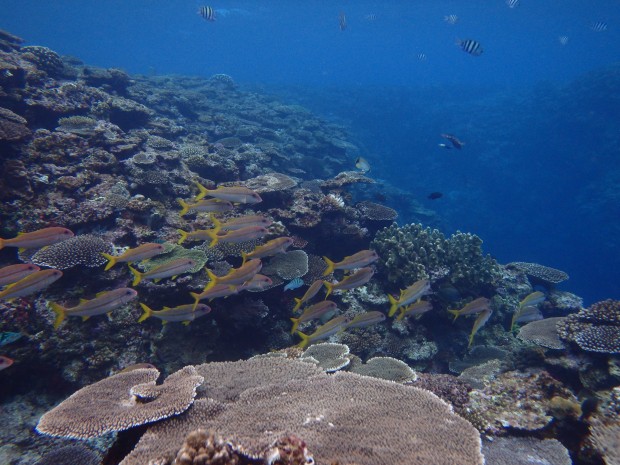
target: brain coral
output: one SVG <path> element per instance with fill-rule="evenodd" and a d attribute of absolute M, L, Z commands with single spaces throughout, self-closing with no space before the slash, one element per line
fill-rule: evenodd
<path fill-rule="evenodd" d="M 495 260 L 489 256 L 484 256 L 481 249 L 482 241 L 479 237 L 471 234 L 458 232 L 448 238 L 436 229 L 425 228 L 420 224 L 411 224 L 400 227 L 395 224 L 378 232 L 370 248 L 377 251 L 380 258 L 379 265 L 379 272 L 387 277 L 388 281 L 395 286 L 402 288 L 420 279 L 437 279 L 445 277 L 457 288 L 481 289 L 492 285 L 499 275 L 499 266 Z"/>

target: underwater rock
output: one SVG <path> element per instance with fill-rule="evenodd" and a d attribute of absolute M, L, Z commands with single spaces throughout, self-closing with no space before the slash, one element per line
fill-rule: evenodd
<path fill-rule="evenodd" d="M 13 141 L 19 140 L 29 136 L 31 133 L 28 127 L 26 119 L 5 108 L 0 107 L 0 140 Z"/>

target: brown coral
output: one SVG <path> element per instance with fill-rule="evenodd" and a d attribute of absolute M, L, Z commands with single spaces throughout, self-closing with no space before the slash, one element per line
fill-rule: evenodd
<path fill-rule="evenodd" d="M 562 317 L 555 317 L 531 322 L 521 327 L 518 336 L 520 339 L 526 342 L 531 342 L 546 348 L 555 349 L 563 349 L 565 346 L 559 338 L 556 326 L 565 319 Z"/>
<path fill-rule="evenodd" d="M 199 429 L 188 434 L 174 461 L 174 465 L 237 465 L 239 462 L 239 458 L 236 453 L 232 451 L 230 445 L 220 437 L 218 437 L 212 432 L 209 433 L 201 429 Z"/>
<path fill-rule="evenodd" d="M 22 139 L 30 135 L 31 133 L 27 125 L 27 122 L 24 118 L 5 108 L 0 107 L 0 140 L 14 141 Z"/>

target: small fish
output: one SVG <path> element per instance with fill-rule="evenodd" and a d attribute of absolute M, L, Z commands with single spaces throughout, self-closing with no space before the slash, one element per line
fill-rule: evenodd
<path fill-rule="evenodd" d="M 210 6 L 201 6 L 199 9 L 199 15 L 203 18 L 208 21 L 215 21 L 216 19 L 216 14 L 214 9 Z"/>
<path fill-rule="evenodd" d="M 14 360 L 2 355 L 0 355 L 0 371 L 5 369 L 11 366 L 14 362 Z"/>
<path fill-rule="evenodd" d="M 6 286 L 4 285 L 12 284 L 26 277 L 31 274 L 40 270 L 40 268 L 33 264 L 16 264 L 4 267 L 0 269 L 0 286 Z"/>
<path fill-rule="evenodd" d="M 535 306 L 527 306 L 523 307 L 520 307 L 514 312 L 511 323 L 510 331 L 514 331 L 517 324 L 526 323 L 543 319 L 543 316 L 540 310 Z"/>
<path fill-rule="evenodd" d="M 257 246 L 251 253 L 242 252 L 242 263 L 246 263 L 247 259 L 269 257 L 286 252 L 286 249 L 293 244 L 293 239 L 289 237 L 281 237 L 268 241 L 267 243 Z"/>
<path fill-rule="evenodd" d="M 398 321 L 402 320 L 405 316 L 414 316 L 418 317 L 425 313 L 433 309 L 431 302 L 425 301 L 420 300 L 405 307 L 400 307 L 400 313 L 396 320 Z"/>
<path fill-rule="evenodd" d="M 607 30 L 609 25 L 605 22 L 601 21 L 597 21 L 592 23 L 591 22 L 590 29 L 596 32 L 603 32 Z"/>
<path fill-rule="evenodd" d="M 444 21 L 449 24 L 451 25 L 455 25 L 459 20 L 458 16 L 455 14 L 452 14 L 444 16 Z"/>
<path fill-rule="evenodd" d="M 154 280 L 156 282 L 161 279 L 171 277 L 174 279 L 177 275 L 182 274 L 187 272 L 196 266 L 196 262 L 194 260 L 186 258 L 180 258 L 163 264 L 143 273 L 129 266 L 130 271 L 134 276 L 134 280 L 131 286 L 136 286 L 144 279 Z"/>
<path fill-rule="evenodd" d="M 519 6 L 520 0 L 506 0 L 506 4 L 509 8 L 513 9 Z"/>
<path fill-rule="evenodd" d="M 296 346 L 302 349 L 309 344 L 316 342 L 314 341 L 325 339 L 344 330 L 349 322 L 349 318 L 343 315 L 334 318 L 316 329 L 314 333 L 307 335 L 297 330 L 297 333 L 303 340 Z"/>
<path fill-rule="evenodd" d="M 247 204 L 255 204 L 263 201 L 259 194 L 248 188 L 243 186 L 226 187 L 222 186 L 211 190 L 206 188 L 199 183 L 196 182 L 200 192 L 196 197 L 196 202 L 207 196 L 234 203 Z"/>
<path fill-rule="evenodd" d="M 474 336 L 487 322 L 490 318 L 493 312 L 490 308 L 486 308 L 485 310 L 481 312 L 474 323 L 469 339 L 468 349 L 472 345 Z"/>
<path fill-rule="evenodd" d="M 391 306 L 387 316 L 391 317 L 395 314 L 398 308 L 407 306 L 409 304 L 418 300 L 422 297 L 430 292 L 430 281 L 426 279 L 422 279 L 417 281 L 405 289 L 400 291 L 400 295 L 398 299 L 396 299 L 390 294 L 387 295 Z"/>
<path fill-rule="evenodd" d="M 262 263 L 260 259 L 251 259 L 238 268 L 233 268 L 224 276 L 219 277 L 212 273 L 211 270 L 207 270 L 210 281 L 203 291 L 207 291 L 218 284 L 224 284 L 231 286 L 240 285 L 251 280 L 257 273 L 259 273 L 262 267 Z"/>
<path fill-rule="evenodd" d="M 193 308 L 196 308 L 200 300 L 204 300 L 207 299 L 212 300 L 219 297 L 227 297 L 231 295 L 237 294 L 239 291 L 239 287 L 231 286 L 227 284 L 217 284 L 206 290 L 201 293 L 197 293 L 191 292 L 190 294 L 194 300 Z"/>
<path fill-rule="evenodd" d="M 344 12 L 340 12 L 339 17 L 339 25 L 340 31 L 345 31 L 347 27 L 347 25 L 346 16 Z"/>
<path fill-rule="evenodd" d="M 454 147 L 450 144 L 440 143 L 438 145 L 439 147 L 445 149 L 450 150 Z"/>
<path fill-rule="evenodd" d="M 304 311 L 302 315 L 297 318 L 289 318 L 293 322 L 293 326 L 291 330 L 291 334 L 294 334 L 296 332 L 298 325 L 304 322 L 319 318 L 327 313 L 335 311 L 337 308 L 337 304 L 332 301 L 325 300 L 315 304 L 309 307 Z"/>
<path fill-rule="evenodd" d="M 234 207 L 232 203 L 228 201 L 214 198 L 211 198 L 192 203 L 188 203 L 181 199 L 178 199 L 178 203 L 182 206 L 182 210 L 179 213 L 180 217 L 186 215 L 190 210 L 193 211 L 203 213 L 221 213 L 232 210 Z"/>
<path fill-rule="evenodd" d="M 100 292 L 94 299 L 88 300 L 81 299 L 80 304 L 71 308 L 67 308 L 53 302 L 49 302 L 49 305 L 56 315 L 54 323 L 54 329 L 57 329 L 67 316 L 81 316 L 84 322 L 92 316 L 109 313 L 113 310 L 127 303 L 137 297 L 138 292 L 130 288 L 120 288 L 115 290 Z"/>
<path fill-rule="evenodd" d="M 21 249 L 40 248 L 54 244 L 71 238 L 74 236 L 73 232 L 65 228 L 59 227 L 50 227 L 28 233 L 19 233 L 17 237 L 9 239 L 4 239 L 0 238 L 0 249 L 7 247 L 17 247 Z"/>
<path fill-rule="evenodd" d="M 133 249 L 129 249 L 119 256 L 113 256 L 106 253 L 101 254 L 109 261 L 105 268 L 106 271 L 112 268 L 117 263 L 122 263 L 137 262 L 151 258 L 164 252 L 165 250 L 164 245 L 157 243 L 146 243 L 140 245 Z"/>
<path fill-rule="evenodd" d="M 239 292 L 246 290 L 255 292 L 259 292 L 268 288 L 273 285 L 273 281 L 267 276 L 260 274 L 256 274 L 248 281 L 236 287 Z"/>
<path fill-rule="evenodd" d="M 443 193 L 439 192 L 431 192 L 427 197 L 428 199 L 435 200 L 440 198 L 443 197 Z"/>
<path fill-rule="evenodd" d="M 1 332 L 0 335 L 0 347 L 10 344 L 17 341 L 18 340 L 23 336 L 22 333 L 16 332 Z"/>
<path fill-rule="evenodd" d="M 418 61 L 426 61 L 427 59 L 427 55 L 423 52 L 419 53 L 418 52 L 417 57 Z"/>
<path fill-rule="evenodd" d="M 155 366 L 149 363 L 138 363 L 127 366 L 118 372 L 119 373 L 125 373 L 136 370 L 143 369 L 151 369 L 156 368 Z"/>
<path fill-rule="evenodd" d="M 362 157 L 358 157 L 355 162 L 355 166 L 356 168 L 364 173 L 369 172 L 371 169 L 369 162 L 364 158 Z"/>
<path fill-rule="evenodd" d="M 231 243 L 239 243 L 261 238 L 268 234 L 268 230 L 266 228 L 259 226 L 249 226 L 232 231 L 229 231 L 225 233 L 217 232 L 217 228 L 210 230 L 204 230 L 211 239 L 209 247 L 214 247 L 218 242 Z"/>
<path fill-rule="evenodd" d="M 359 328 L 370 326 L 384 321 L 386 320 L 386 316 L 384 313 L 377 311 L 369 311 L 358 314 L 346 325 L 346 329 Z"/>
<path fill-rule="evenodd" d="M 220 230 L 224 231 L 237 230 L 245 227 L 252 226 L 260 226 L 266 228 L 272 225 L 273 221 L 261 215 L 246 215 L 230 219 L 223 223 L 215 223 Z M 214 219 L 212 216 L 212 220 Z"/>
<path fill-rule="evenodd" d="M 37 271 L 14 283 L 7 286 L 4 290 L 0 292 L 0 299 L 7 299 L 7 300 L 25 296 L 39 291 L 47 287 L 57 280 L 61 278 L 63 274 L 62 271 L 54 269 L 43 270 Z"/>
<path fill-rule="evenodd" d="M 569 37 L 565 35 L 563 35 L 558 37 L 558 42 L 563 46 L 567 45 L 569 41 Z"/>
<path fill-rule="evenodd" d="M 465 144 L 465 143 L 461 141 L 455 136 L 451 134 L 447 133 L 442 133 L 440 136 L 446 139 L 451 143 L 453 147 L 460 150 Z"/>
<path fill-rule="evenodd" d="M 211 239 L 211 234 L 216 233 L 216 231 L 211 229 L 207 230 L 197 230 L 189 232 L 184 231 L 180 229 L 176 230 L 181 236 L 177 242 L 179 245 L 187 241 L 191 242 L 194 241 L 203 241 Z"/>
<path fill-rule="evenodd" d="M 531 306 L 535 306 L 543 302 L 546 298 L 545 293 L 538 291 L 536 291 L 529 294 L 519 303 L 519 307 Z"/>
<path fill-rule="evenodd" d="M 298 277 L 299 278 L 295 278 L 285 285 L 283 289 L 284 291 L 293 290 L 294 290 L 302 286 L 303 286 L 304 283 L 302 279 Z"/>
<path fill-rule="evenodd" d="M 348 276 L 341 281 L 334 284 L 324 281 L 324 284 L 327 289 L 326 299 L 330 295 L 332 291 L 337 290 L 347 290 L 363 286 L 365 284 L 371 279 L 374 273 L 373 269 L 369 267 L 365 267 L 359 269 L 354 273 Z"/>
<path fill-rule="evenodd" d="M 346 270 L 354 269 L 364 267 L 374 262 L 379 258 L 376 252 L 372 250 L 363 250 L 350 256 L 346 256 L 342 261 L 335 263 L 326 257 L 322 257 L 328 265 L 322 276 L 327 276 L 337 269 Z"/>
<path fill-rule="evenodd" d="M 173 308 L 165 307 L 161 310 L 157 311 L 150 308 L 145 303 L 139 303 L 144 313 L 138 320 L 138 322 L 142 322 L 151 317 L 155 317 L 161 320 L 165 326 L 169 322 L 183 322 L 183 324 L 187 325 L 196 319 L 205 315 L 211 312 L 211 308 L 207 305 L 203 304 L 199 304 L 195 306 L 192 304 L 181 305 Z"/>
<path fill-rule="evenodd" d="M 479 56 L 483 53 L 483 49 L 481 45 L 478 41 L 472 39 L 460 40 L 457 39 L 456 44 L 465 52 L 473 56 Z"/>
<path fill-rule="evenodd" d="M 296 304 L 294 308 L 293 307 L 293 312 L 296 312 L 302 305 L 306 303 L 314 297 L 319 292 L 323 285 L 323 280 L 315 280 L 309 287 L 305 294 L 300 298 L 295 298 Z"/>
<path fill-rule="evenodd" d="M 462 309 L 458 310 L 451 309 L 447 311 L 455 316 L 453 322 L 461 315 L 469 315 L 479 313 L 488 309 L 489 309 L 490 301 L 488 298 L 483 297 L 479 297 L 465 305 Z"/>
<path fill-rule="evenodd" d="M 373 22 L 376 21 L 377 17 L 377 15 L 373 13 L 372 13 L 364 16 L 364 19 L 369 22 Z"/>

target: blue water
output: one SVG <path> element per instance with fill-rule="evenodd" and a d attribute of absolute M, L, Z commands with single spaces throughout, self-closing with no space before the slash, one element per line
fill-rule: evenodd
<path fill-rule="evenodd" d="M 619 70 L 605 84 L 593 85 L 601 79 L 584 76 L 610 66 L 620 58 L 620 3 L 616 0 L 522 0 L 517 8 L 510 10 L 502 0 L 456 1 L 224 1 L 211 3 L 217 12 L 217 21 L 209 24 L 197 14 L 200 2 L 160 0 L 53 1 L 1 0 L 0 28 L 93 65 L 122 68 L 131 73 L 208 75 L 226 72 L 241 84 L 266 86 L 271 92 L 294 88 L 298 98 L 315 111 L 346 124 L 373 167 L 372 175 L 407 192 L 411 199 L 437 211 L 442 229 L 448 233 L 458 229 L 478 234 L 485 242 L 485 249 L 502 262 L 531 261 L 559 268 L 572 276 L 561 288 L 580 294 L 587 303 L 606 298 L 620 298 L 620 193 L 619 145 L 620 141 Z M 456 38 L 479 40 L 485 50 L 481 57 L 469 56 L 455 45 Z M 466 142 L 463 151 L 438 149 L 443 131 L 453 133 Z M 608 23 L 608 31 L 594 32 L 589 25 L 599 20 Z M 453 27 L 442 20 L 445 14 L 458 14 L 459 22 Z M 337 15 L 346 13 L 348 28 L 340 32 Z M 432 191 L 443 191 L 443 198 L 431 202 L 425 197 Z M 570 41 L 563 47 L 557 37 L 566 35 Z M 364 18 L 371 13 L 377 17 L 371 22 Z"/>

